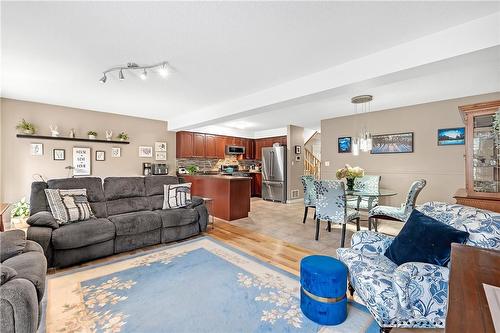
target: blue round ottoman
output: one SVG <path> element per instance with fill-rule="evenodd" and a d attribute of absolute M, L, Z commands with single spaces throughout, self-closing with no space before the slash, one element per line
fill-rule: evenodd
<path fill-rule="evenodd" d="M 336 325 L 344 322 L 347 316 L 347 300 L 346 295 L 348 270 L 345 264 L 333 257 L 317 255 L 302 258 L 300 266 L 301 298 L 301 309 L 305 316 L 316 323 L 324 325 Z"/>

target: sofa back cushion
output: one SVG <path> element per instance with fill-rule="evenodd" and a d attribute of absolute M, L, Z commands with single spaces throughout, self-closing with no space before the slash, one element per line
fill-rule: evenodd
<path fill-rule="evenodd" d="M 47 199 L 44 190 L 48 188 L 48 184 L 42 181 L 38 181 L 31 184 L 30 205 L 30 215 L 33 215 L 39 212 L 46 211 L 50 211 Z"/>
<path fill-rule="evenodd" d="M 52 179 L 47 182 L 48 189 L 61 189 L 65 190 L 72 189 L 86 189 L 87 197 L 91 207 L 92 211 L 97 218 L 107 217 L 107 213 L 104 193 L 101 178 L 95 177 L 82 177 L 80 178 L 72 178 Z"/>
<path fill-rule="evenodd" d="M 180 182 L 176 176 L 149 176 L 145 178 L 145 182 L 146 194 L 150 203 L 150 205 L 153 210 L 162 209 L 163 205 L 164 195 L 164 185 L 178 184 Z"/>
<path fill-rule="evenodd" d="M 460 230 L 468 232 L 469 236 L 465 244 L 477 247 L 495 249 L 500 249 L 500 213 L 484 210 L 462 205 L 439 202 L 427 202 L 417 207 L 417 209 L 426 215 Z"/>
<path fill-rule="evenodd" d="M 107 210 L 109 216 L 121 214 L 138 211 L 151 210 L 149 202 L 146 196 L 145 182 L 144 177 L 109 177 L 104 179 L 104 193 L 106 198 Z"/>

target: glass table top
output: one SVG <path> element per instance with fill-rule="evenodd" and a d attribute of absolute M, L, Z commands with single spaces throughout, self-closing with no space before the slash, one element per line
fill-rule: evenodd
<path fill-rule="evenodd" d="M 352 191 L 346 190 L 346 194 L 348 195 L 362 197 L 380 197 L 393 196 L 399 193 L 389 189 L 380 189 L 377 191 L 358 191 L 354 190 Z"/>

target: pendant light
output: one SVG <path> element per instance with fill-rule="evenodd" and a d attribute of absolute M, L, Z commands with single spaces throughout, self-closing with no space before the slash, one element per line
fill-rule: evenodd
<path fill-rule="evenodd" d="M 358 137 L 354 137 L 352 141 L 352 153 L 354 156 L 358 156 L 360 151 L 365 152 L 371 151 L 372 147 L 372 136 L 366 126 L 363 126 L 363 128 L 359 134 Z M 358 114 L 359 109 L 361 114 L 372 111 L 370 109 L 370 103 L 373 99 L 373 95 L 360 95 L 351 98 L 351 103 L 353 103 L 355 109 L 355 113 Z"/>

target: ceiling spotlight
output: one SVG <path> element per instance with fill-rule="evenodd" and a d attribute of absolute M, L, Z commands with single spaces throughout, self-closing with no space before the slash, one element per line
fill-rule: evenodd
<path fill-rule="evenodd" d="M 124 80 L 125 78 L 123 72 L 123 70 L 120 70 L 119 73 L 119 80 Z"/>
<path fill-rule="evenodd" d="M 146 80 L 147 78 L 147 72 L 145 68 L 142 73 L 141 72 L 140 77 L 142 80 Z"/>
<path fill-rule="evenodd" d="M 167 64 L 165 63 L 164 62 L 158 71 L 161 76 L 164 77 L 168 76 L 169 72 L 168 71 Z"/>
<path fill-rule="evenodd" d="M 107 77 L 105 73 L 103 76 L 99 81 L 102 83 L 106 83 Z"/>

